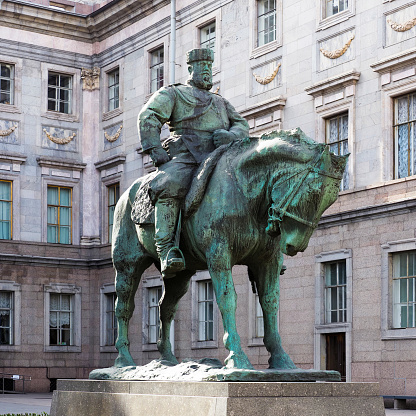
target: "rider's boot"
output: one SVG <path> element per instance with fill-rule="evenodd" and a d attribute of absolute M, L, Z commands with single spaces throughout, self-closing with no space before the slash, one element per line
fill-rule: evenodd
<path fill-rule="evenodd" d="M 155 240 L 156 248 L 161 264 L 161 271 L 164 278 L 168 278 L 173 277 L 176 273 L 185 269 L 185 261 L 182 252 L 174 243 L 176 229 L 180 208 L 180 201 L 172 198 L 159 198 L 155 204 Z"/>

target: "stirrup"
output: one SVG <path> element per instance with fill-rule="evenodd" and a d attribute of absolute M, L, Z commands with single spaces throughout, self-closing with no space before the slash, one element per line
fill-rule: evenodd
<path fill-rule="evenodd" d="M 164 278 L 171 278 L 177 273 L 185 269 L 185 260 L 183 255 L 181 251 L 178 247 L 175 246 L 170 249 L 165 257 L 161 261 L 161 271 Z"/>

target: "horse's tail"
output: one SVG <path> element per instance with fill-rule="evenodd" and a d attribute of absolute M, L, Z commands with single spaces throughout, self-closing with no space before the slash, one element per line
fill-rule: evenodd
<path fill-rule="evenodd" d="M 184 217 L 187 218 L 191 216 L 196 210 L 202 201 L 206 189 L 213 172 L 222 155 L 232 146 L 234 142 L 229 144 L 220 146 L 210 154 L 200 166 L 195 176 L 190 189 L 185 199 L 184 206 Z"/>

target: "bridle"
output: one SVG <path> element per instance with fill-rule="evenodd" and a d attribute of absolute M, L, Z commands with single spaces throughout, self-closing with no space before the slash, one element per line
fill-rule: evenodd
<path fill-rule="evenodd" d="M 319 175 L 329 177 L 338 180 L 342 179 L 343 175 L 331 174 L 320 169 L 316 166 L 320 161 L 326 149 L 325 149 L 319 154 L 303 169 L 294 173 L 280 182 L 283 183 L 298 175 L 302 174 L 302 175 L 295 184 L 294 188 L 290 188 L 276 206 L 272 204 L 268 211 L 269 221 L 275 221 L 282 222 L 284 217 L 288 217 L 313 229 L 317 228 L 319 220 L 319 218 L 312 221 L 309 221 L 302 218 L 295 214 L 288 212 L 288 207 L 295 197 L 310 173 L 315 173 Z"/>

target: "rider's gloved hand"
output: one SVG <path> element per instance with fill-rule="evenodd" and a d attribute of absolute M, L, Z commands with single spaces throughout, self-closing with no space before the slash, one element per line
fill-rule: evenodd
<path fill-rule="evenodd" d="M 235 135 L 226 130 L 222 129 L 217 129 L 219 130 L 215 130 L 212 137 L 213 137 L 213 141 L 215 146 L 218 147 L 222 145 L 230 143 L 235 140 Z"/>
<path fill-rule="evenodd" d="M 156 167 L 162 165 L 170 160 L 169 156 L 166 150 L 161 147 L 159 148 L 154 148 L 150 150 L 149 154 L 151 159 L 152 159 L 153 163 Z"/>

